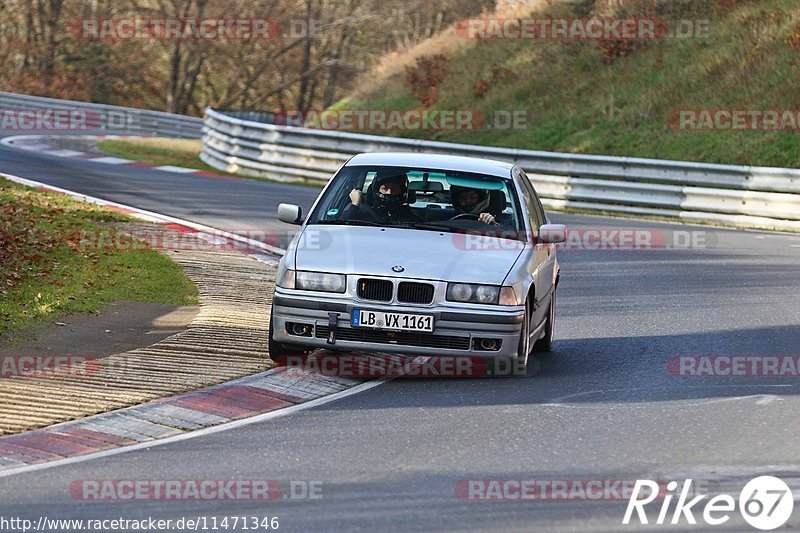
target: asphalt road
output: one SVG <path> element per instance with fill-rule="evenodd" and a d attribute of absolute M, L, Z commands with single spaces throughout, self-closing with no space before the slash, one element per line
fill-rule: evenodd
<path fill-rule="evenodd" d="M 800 492 L 800 404 L 798 378 L 720 378 L 675 376 L 666 368 L 670 357 L 684 355 L 800 355 L 800 237 L 597 217 L 553 214 L 552 218 L 575 229 L 634 229 L 674 242 L 694 238 L 695 246 L 630 251 L 608 247 L 592 251 L 575 247 L 558 252 L 562 267 L 555 351 L 541 358 L 540 375 L 500 379 L 397 380 L 327 405 L 208 436 L 0 479 L 0 517 L 102 518 L 279 516 L 281 531 L 434 530 L 602 531 L 638 529 L 621 525 L 625 501 L 462 501 L 455 493 L 459 481 L 488 479 L 591 480 L 698 480 L 711 490 L 739 491 L 747 480 L 763 473 L 776 472 Z M 256 181 L 185 176 L 41 156 L 0 147 L 0 171 L 226 229 L 277 227 L 273 208 L 282 200 L 310 206 L 316 190 Z M 205 501 L 90 502 L 73 499 L 68 489 L 74 481 L 89 479 L 265 479 L 322 483 L 321 499 L 271 502 Z M 740 518 L 717 529 L 749 531 Z M 788 526 L 800 529 L 800 509 Z"/>

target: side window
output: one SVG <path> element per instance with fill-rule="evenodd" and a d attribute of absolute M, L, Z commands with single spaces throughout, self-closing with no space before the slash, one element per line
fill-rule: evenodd
<path fill-rule="evenodd" d="M 544 213 L 540 203 L 531 184 L 524 172 L 520 171 L 519 176 L 524 199 L 530 220 L 531 221 L 532 231 L 535 237 L 538 237 L 539 227 L 545 223 Z"/>
<path fill-rule="evenodd" d="M 531 184 L 531 190 L 533 191 L 534 207 L 536 211 L 539 223 L 540 226 L 546 224 L 547 224 L 547 219 L 543 207 L 539 198 Z"/>

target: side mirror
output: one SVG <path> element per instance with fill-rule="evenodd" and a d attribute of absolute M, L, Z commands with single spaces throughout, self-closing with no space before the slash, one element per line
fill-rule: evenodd
<path fill-rule="evenodd" d="M 562 224 L 545 224 L 540 227 L 539 234 L 541 242 L 548 244 L 564 243 L 566 239 L 566 226 Z"/>
<path fill-rule="evenodd" d="M 278 206 L 277 214 L 280 221 L 289 224 L 298 225 L 302 224 L 302 208 L 296 205 L 283 203 Z"/>

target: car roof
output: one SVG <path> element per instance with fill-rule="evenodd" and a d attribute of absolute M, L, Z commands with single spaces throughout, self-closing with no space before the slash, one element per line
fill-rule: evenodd
<path fill-rule="evenodd" d="M 407 152 L 378 152 L 374 153 L 363 153 L 355 156 L 348 161 L 347 166 L 389 166 L 416 167 L 428 169 L 448 170 L 466 172 L 470 172 L 506 178 L 511 178 L 511 170 L 515 165 L 510 163 L 487 159 L 472 157 L 438 154 Z"/>

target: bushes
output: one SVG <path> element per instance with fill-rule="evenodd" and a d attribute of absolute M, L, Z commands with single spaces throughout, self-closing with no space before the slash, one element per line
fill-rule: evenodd
<path fill-rule="evenodd" d="M 448 73 L 448 60 L 446 56 L 441 54 L 430 56 L 425 56 L 417 58 L 414 66 L 407 66 L 405 74 L 405 85 L 410 88 L 413 95 L 421 104 L 425 108 L 429 107 L 436 103 L 438 99 L 438 87 L 446 80 Z"/>

